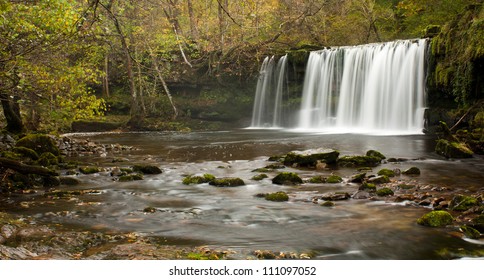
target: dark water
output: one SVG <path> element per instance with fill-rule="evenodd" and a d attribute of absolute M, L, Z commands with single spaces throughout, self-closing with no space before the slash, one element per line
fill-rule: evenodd
<path fill-rule="evenodd" d="M 18 198 L 10 198 L 5 202 L 18 213 L 33 215 L 43 221 L 60 223 L 70 227 L 110 231 L 136 232 L 140 234 L 166 238 L 167 243 L 216 246 L 244 253 L 259 249 L 298 252 L 312 252 L 320 259 L 430 259 L 439 258 L 435 251 L 445 248 L 482 249 L 482 245 L 470 243 L 450 234 L 454 229 L 435 229 L 418 226 L 414 221 L 429 210 L 409 204 L 393 204 L 363 200 L 351 200 L 337 203 L 335 208 L 325 208 L 311 202 L 312 196 L 336 190 L 354 192 L 358 186 L 349 184 L 304 184 L 300 186 L 280 186 L 272 184 L 270 178 L 259 182 L 249 179 L 256 174 L 251 170 L 266 166 L 268 156 L 286 153 L 290 151 L 318 148 L 338 149 L 342 155 L 363 154 L 370 149 L 379 150 L 388 157 L 408 158 L 406 162 L 395 164 L 388 163 L 380 166 L 403 169 L 416 165 L 423 172 L 418 181 L 427 184 L 461 188 L 474 191 L 482 190 L 484 160 L 480 158 L 458 161 L 444 160 L 433 153 L 435 140 L 428 136 L 383 136 L 302 134 L 279 131 L 235 130 L 218 132 L 104 134 L 76 135 L 77 138 L 88 138 L 99 143 L 115 143 L 134 146 L 139 149 L 122 155 L 131 161 L 118 164 L 128 166 L 137 163 L 155 164 L 164 170 L 163 174 L 145 176 L 145 180 L 133 182 L 114 182 L 108 171 L 97 175 L 81 175 L 77 177 L 84 183 L 79 188 L 100 190 L 99 194 L 84 195 L 74 199 L 52 201 L 37 195 L 23 198 L 23 208 Z M 246 182 L 246 186 L 234 188 L 218 188 L 207 185 L 182 185 L 183 175 L 211 173 L 218 177 L 238 176 Z M 253 196 L 259 193 L 267 193 L 283 190 L 290 194 L 290 201 L 282 203 L 270 202 Z M 334 173 L 347 178 L 355 169 L 339 169 L 330 171 L 296 170 L 303 178 Z M 88 159 L 112 168 L 112 157 Z M 148 206 L 157 208 L 156 213 L 144 213 L 143 209 Z"/>

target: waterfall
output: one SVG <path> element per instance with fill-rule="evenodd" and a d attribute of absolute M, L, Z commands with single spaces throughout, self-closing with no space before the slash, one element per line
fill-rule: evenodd
<path fill-rule="evenodd" d="M 424 114 L 426 103 L 425 80 L 425 58 L 427 47 L 427 42 L 424 38 L 419 40 L 409 40 L 349 47 L 341 47 L 311 52 L 308 60 L 297 129 L 304 130 L 340 133 L 391 134 L 422 134 L 424 126 Z"/>
<path fill-rule="evenodd" d="M 282 127 L 283 123 L 283 96 L 287 89 L 286 83 L 287 81 L 287 54 L 278 60 L 277 65 L 275 57 L 266 57 L 264 60 L 260 69 L 252 115 L 252 119 L 251 128 L 275 128 Z"/>

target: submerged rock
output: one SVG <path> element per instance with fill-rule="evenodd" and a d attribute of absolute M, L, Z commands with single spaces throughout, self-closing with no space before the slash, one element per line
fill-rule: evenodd
<path fill-rule="evenodd" d="M 284 185 L 298 184 L 302 184 L 304 182 L 303 181 L 296 173 L 292 172 L 282 172 L 272 179 L 273 184 Z"/>
<path fill-rule="evenodd" d="M 143 180 L 143 175 L 141 174 L 130 174 L 128 175 L 124 175 L 119 177 L 119 182 L 125 182 L 136 181 Z"/>
<path fill-rule="evenodd" d="M 443 227 L 452 224 L 453 220 L 454 220 L 451 214 L 447 212 L 442 210 L 437 210 L 439 211 L 433 211 L 426 214 L 417 220 L 417 223 L 420 225 L 432 227 Z"/>
<path fill-rule="evenodd" d="M 234 187 L 241 186 L 245 185 L 245 183 L 242 179 L 234 177 L 229 177 L 225 178 L 216 178 L 208 183 L 210 184 L 210 185 L 218 187 Z"/>
<path fill-rule="evenodd" d="M 267 174 L 259 174 L 254 176 L 250 179 L 256 181 L 260 181 L 269 177 L 268 176 Z"/>
<path fill-rule="evenodd" d="M 319 149 L 315 150 L 311 150 L 299 152 L 300 151 L 291 152 L 286 155 L 283 162 L 284 164 L 289 166 L 306 167 L 316 167 L 317 164 L 323 162 L 329 164 L 336 163 L 339 155 L 339 151 L 324 149 Z"/>

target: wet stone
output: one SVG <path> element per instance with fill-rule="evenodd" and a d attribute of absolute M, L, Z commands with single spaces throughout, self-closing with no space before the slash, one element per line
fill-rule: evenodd
<path fill-rule="evenodd" d="M 7 239 L 9 239 L 15 235 L 17 231 L 17 227 L 13 225 L 7 224 L 5 225 L 3 225 L 0 230 L 0 234 Z"/>

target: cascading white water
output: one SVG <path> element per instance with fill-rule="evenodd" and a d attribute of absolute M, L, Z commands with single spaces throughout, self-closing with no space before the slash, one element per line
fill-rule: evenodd
<path fill-rule="evenodd" d="M 276 59 L 273 57 L 266 57 L 263 62 L 260 70 L 253 110 L 251 128 L 278 128 L 282 126 L 283 118 L 282 102 L 284 93 L 287 89 L 285 84 L 287 80 L 287 54 L 279 59 L 276 66 Z"/>
<path fill-rule="evenodd" d="M 298 129 L 342 133 L 395 134 L 422 134 L 424 127 L 424 113 L 426 104 L 425 79 L 425 61 L 427 43 L 425 39 L 415 40 L 397 41 L 379 44 L 373 44 L 350 47 L 341 47 L 312 52 L 309 58 L 305 77 Z"/>

